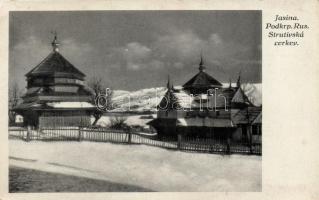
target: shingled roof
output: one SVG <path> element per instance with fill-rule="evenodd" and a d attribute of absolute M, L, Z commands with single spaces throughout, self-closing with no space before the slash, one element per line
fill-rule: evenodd
<path fill-rule="evenodd" d="M 206 86 L 221 87 L 222 85 L 222 84 L 211 76 L 206 73 L 207 72 L 201 71 L 200 72 L 196 74 L 196 75 L 183 85 L 184 88 L 188 88 L 192 87 L 196 88 L 197 87 L 208 87 Z"/>
<path fill-rule="evenodd" d="M 47 75 L 52 75 L 54 76 L 64 74 L 68 74 L 75 77 L 82 79 L 86 76 L 86 75 L 76 68 L 58 52 L 57 51 L 53 51 L 39 64 L 24 76 L 30 77 L 28 76 Z"/>
<path fill-rule="evenodd" d="M 238 103 L 250 105 L 253 105 L 250 101 L 247 96 L 241 88 L 239 87 L 233 97 L 231 101 L 233 103 Z"/>
<path fill-rule="evenodd" d="M 222 87 L 222 84 L 211 76 L 205 72 L 206 65 L 205 67 L 203 60 L 203 58 L 202 55 L 200 60 L 199 67 L 199 73 L 198 73 L 182 86 L 185 88 L 201 88 Z"/>

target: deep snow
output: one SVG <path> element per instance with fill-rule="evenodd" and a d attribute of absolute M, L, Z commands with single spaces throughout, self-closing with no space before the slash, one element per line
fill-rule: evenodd
<path fill-rule="evenodd" d="M 119 145 L 107 143 L 83 142 L 49 142 L 33 141 L 28 143 L 20 140 L 10 140 L 10 165 L 15 166 L 40 170 L 50 172 L 60 173 L 109 181 L 126 184 L 130 184 L 146 188 L 157 191 L 261 191 L 261 157 L 257 156 L 239 155 L 235 155 L 225 156 L 213 154 L 188 153 L 175 151 L 171 151 L 159 148 L 140 145 Z"/>
<path fill-rule="evenodd" d="M 146 129 L 150 128 L 148 127 L 150 126 L 146 124 L 149 122 L 155 118 L 156 118 L 156 114 L 154 114 L 153 113 L 152 118 L 144 118 L 142 117 L 147 117 L 151 115 L 135 115 L 125 116 L 121 117 L 126 120 L 123 122 L 129 126 L 140 126 Z M 113 116 L 107 116 L 105 115 L 101 117 L 96 124 L 97 125 L 103 127 L 109 127 L 111 124 L 111 119 L 115 117 Z M 94 120 L 93 116 L 91 119 L 91 122 L 95 121 Z"/>

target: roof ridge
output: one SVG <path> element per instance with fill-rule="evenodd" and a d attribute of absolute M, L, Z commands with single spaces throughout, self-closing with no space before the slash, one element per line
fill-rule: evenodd
<path fill-rule="evenodd" d="M 239 103 L 234 101 L 233 101 L 238 92 L 240 92 L 241 96 L 242 95 L 244 96 L 242 97 L 244 102 L 240 102 L 240 103 L 244 103 L 248 102 L 249 105 L 251 105 L 255 106 L 249 99 L 248 97 L 242 89 L 243 88 L 239 87 L 233 96 L 231 100 L 231 102 Z"/>
<path fill-rule="evenodd" d="M 47 55 L 49 56 L 47 56 L 38 64 L 32 69 L 27 73 L 24 75 L 27 76 L 37 69 L 39 66 L 49 59 L 49 57 L 54 56 L 52 55 L 56 52 L 49 52 L 51 53 Z"/>
<path fill-rule="evenodd" d="M 187 87 L 191 86 L 195 83 L 196 84 L 195 82 L 197 77 L 201 75 L 201 73 L 202 75 L 203 73 L 206 78 L 207 79 L 203 81 L 206 82 L 202 85 L 204 85 L 208 83 L 209 86 L 214 85 L 222 86 L 222 84 L 216 79 L 207 73 L 203 71 L 198 72 L 196 75 L 195 75 L 188 81 L 183 85 L 183 87 Z"/>
<path fill-rule="evenodd" d="M 85 74 L 75 67 L 72 63 L 67 60 L 69 59 L 66 59 L 63 55 L 58 52 L 55 52 L 60 56 L 72 67 L 77 71 L 83 75 L 85 76 Z"/>

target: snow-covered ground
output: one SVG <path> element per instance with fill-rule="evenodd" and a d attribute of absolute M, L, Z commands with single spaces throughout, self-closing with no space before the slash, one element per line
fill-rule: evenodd
<path fill-rule="evenodd" d="M 134 115 L 124 116 L 120 117 L 125 119 L 125 122 L 123 122 L 129 126 L 140 126 L 147 129 L 148 127 L 149 129 L 149 125 L 146 124 L 155 118 L 156 118 L 156 114 L 151 114 L 153 115 Z M 109 116 L 103 115 L 98 121 L 96 125 L 103 127 L 109 127 L 111 124 L 111 119 L 115 117 L 113 116 Z M 92 123 L 94 119 L 95 118 L 91 118 Z"/>
<path fill-rule="evenodd" d="M 189 153 L 175 151 L 171 151 L 159 148 L 140 145 L 119 145 L 107 143 L 83 142 L 49 142 L 33 141 L 28 143 L 20 140 L 10 140 L 10 165 L 15 166 L 40 170 L 44 171 L 78 176 L 110 181 L 125 184 L 130 184 L 157 191 L 261 191 L 261 157 L 257 156 L 237 155 L 226 156 L 211 154 Z"/>

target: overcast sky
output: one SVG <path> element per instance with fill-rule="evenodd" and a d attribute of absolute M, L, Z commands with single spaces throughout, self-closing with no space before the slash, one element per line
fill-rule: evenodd
<path fill-rule="evenodd" d="M 201 50 L 207 67 L 207 72 L 221 82 L 228 82 L 230 78 L 235 81 L 240 70 L 244 82 L 261 82 L 261 12 L 257 11 L 97 11 L 84 12 L 73 11 L 69 12 L 10 12 L 10 19 L 9 66 L 10 84 L 17 82 L 22 89 L 27 85 L 24 75 L 44 59 L 52 50 L 50 43 L 53 39 L 52 30 L 57 31 L 60 44 L 60 53 L 76 67 L 87 75 L 86 79 L 90 80 L 94 77 L 101 77 L 107 85 L 115 89 L 130 90 L 135 90 L 143 88 L 165 86 L 168 73 L 174 85 L 182 85 L 198 72 L 198 66 Z"/>

